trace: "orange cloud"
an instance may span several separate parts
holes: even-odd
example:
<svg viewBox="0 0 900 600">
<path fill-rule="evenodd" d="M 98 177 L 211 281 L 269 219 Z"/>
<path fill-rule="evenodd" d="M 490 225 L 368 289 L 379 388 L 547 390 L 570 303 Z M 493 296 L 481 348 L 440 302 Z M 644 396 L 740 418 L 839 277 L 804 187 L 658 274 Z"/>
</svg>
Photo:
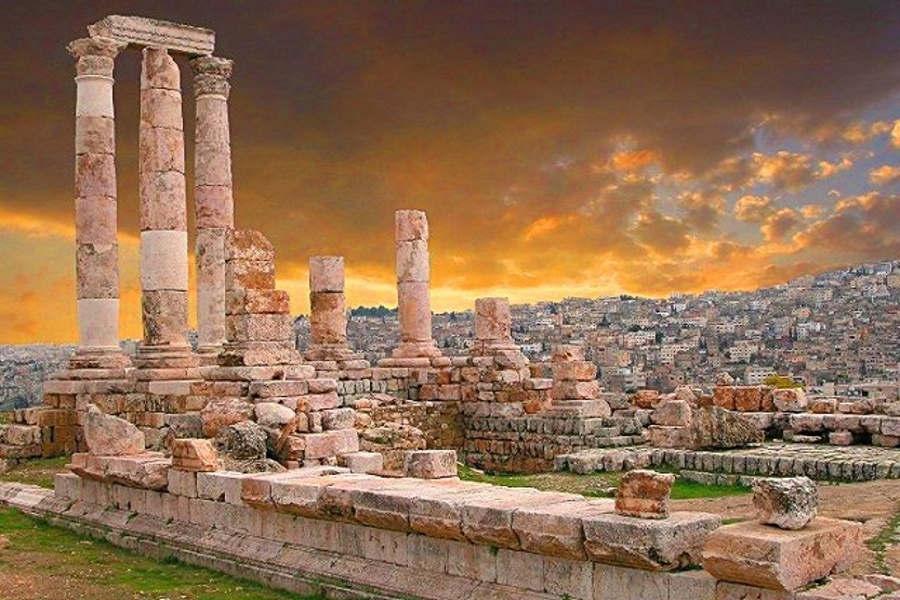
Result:
<svg viewBox="0 0 900 600">
<path fill-rule="evenodd" d="M 890 165 L 883 165 L 883 166 L 873 169 L 869 173 L 869 179 L 874 185 L 885 186 L 900 181 L 900 165 L 896 166 Z"/>
</svg>

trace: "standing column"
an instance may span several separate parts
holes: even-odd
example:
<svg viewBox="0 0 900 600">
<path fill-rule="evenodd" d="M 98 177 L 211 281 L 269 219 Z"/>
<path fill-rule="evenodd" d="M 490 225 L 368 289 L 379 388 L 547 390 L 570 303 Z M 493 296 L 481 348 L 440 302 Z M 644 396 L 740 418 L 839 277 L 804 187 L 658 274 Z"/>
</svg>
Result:
<svg viewBox="0 0 900 600">
<path fill-rule="evenodd" d="M 219 354 L 225 339 L 225 232 L 234 226 L 234 216 L 228 102 L 230 87 L 228 80 L 232 72 L 232 60 L 204 55 L 191 61 L 194 72 L 194 89 L 196 105 L 194 196 L 197 233 L 196 245 L 198 351 L 202 354 Z"/>
<path fill-rule="evenodd" d="M 441 355 L 432 337 L 432 319 L 429 288 L 430 274 L 428 247 L 428 224 L 425 212 L 418 210 L 397 210 L 395 215 L 396 268 L 398 291 L 398 310 L 401 338 L 401 345 L 392 352 L 395 358 L 428 357 Z"/>
<path fill-rule="evenodd" d="M 310 360 L 337 360 L 349 357 L 351 353 L 347 340 L 347 321 L 344 288 L 344 259 L 340 256 L 315 256 L 309 258 L 310 314 L 310 347 L 305 356 Z"/>
<path fill-rule="evenodd" d="M 187 248 L 184 140 L 179 68 L 164 48 L 145 47 L 143 51 L 141 78 L 141 112 L 139 138 L 142 313 L 144 333 L 138 366 L 149 368 L 180 368 L 188 365 L 183 358 L 191 355 L 187 339 L 188 252 Z"/>
<path fill-rule="evenodd" d="M 117 231 L 117 199 L 115 157 L 115 130 L 113 96 L 113 74 L 115 57 L 126 45 L 107 38 L 83 38 L 71 42 L 67 49 L 77 60 L 75 78 L 77 89 L 75 116 L 75 200 L 77 308 L 79 332 L 79 346 L 70 362 L 70 368 L 119 368 L 129 365 L 129 360 L 119 349 L 119 281 Z"/>
</svg>

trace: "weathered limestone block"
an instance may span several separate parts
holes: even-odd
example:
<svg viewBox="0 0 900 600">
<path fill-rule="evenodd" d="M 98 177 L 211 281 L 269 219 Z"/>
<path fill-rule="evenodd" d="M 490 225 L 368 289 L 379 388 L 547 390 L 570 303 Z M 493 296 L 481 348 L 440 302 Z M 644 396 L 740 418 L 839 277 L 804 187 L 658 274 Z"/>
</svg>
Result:
<svg viewBox="0 0 900 600">
<path fill-rule="evenodd" d="M 857 523 L 819 517 L 802 530 L 786 530 L 753 522 L 744 522 L 722 527 L 710 534 L 703 550 L 703 567 L 718 579 L 776 590 L 794 590 L 841 570 L 853 561 L 861 550 L 861 525 Z"/>
<path fill-rule="evenodd" d="M 129 422 L 121 418 L 105 414 L 93 405 L 89 405 L 82 421 L 82 425 L 86 443 L 91 454 L 99 456 L 121 456 L 142 454 L 145 450 L 145 436 L 139 429 Z"/>
<path fill-rule="evenodd" d="M 651 422 L 657 425 L 676 427 L 688 427 L 691 423 L 691 406 L 687 401 L 677 400 L 668 400 L 658 404 L 656 408 L 650 416 Z"/>
<path fill-rule="evenodd" d="M 429 231 L 426 212 L 418 210 L 398 210 L 395 214 L 395 240 L 399 242 L 403 241 L 422 240 L 427 240 L 429 237 Z"/>
<path fill-rule="evenodd" d="M 455 450 L 412 450 L 405 453 L 404 471 L 406 476 L 421 479 L 437 479 L 457 476 L 457 456 Z"/>
<path fill-rule="evenodd" d="M 171 466 L 171 460 L 158 453 L 147 452 L 142 454 L 123 456 L 98 456 L 90 454 L 73 454 L 69 467 L 71 471 L 82 477 L 108 483 L 117 483 L 121 485 L 156 490 L 161 490 L 166 488 L 168 484 L 168 477 L 167 473 Z"/>
<path fill-rule="evenodd" d="M 342 429 L 317 433 L 303 434 L 296 436 L 303 440 L 305 445 L 305 458 L 310 459 L 326 458 L 359 451 L 359 440 L 357 432 L 351 429 Z"/>
<path fill-rule="evenodd" d="M 632 403 L 635 407 L 643 409 L 652 409 L 662 402 L 662 398 L 657 390 L 644 389 L 642 390 L 637 390 L 631 398 Z"/>
<path fill-rule="evenodd" d="M 554 504 L 526 507 L 516 511 L 513 516 L 512 527 L 520 541 L 522 549 L 526 551 L 563 558 L 577 560 L 585 560 L 584 536 L 581 519 L 612 512 L 614 508 L 614 502 L 611 498 L 597 500 L 571 500 Z"/>
<path fill-rule="evenodd" d="M 775 389 L 772 393 L 772 401 L 776 409 L 783 412 L 803 412 L 807 410 L 808 402 L 805 391 L 801 388 L 788 388 L 786 389 Z"/>
<path fill-rule="evenodd" d="M 218 454 L 209 439 L 177 438 L 172 441 L 172 465 L 174 469 L 178 469 L 183 471 L 208 472 L 216 471 L 219 467 Z"/>
<path fill-rule="evenodd" d="M 201 411 L 201 417 L 203 425 L 203 435 L 212 439 L 217 436 L 220 430 L 227 426 L 250 419 L 254 416 L 254 409 L 252 404 L 239 398 L 222 397 L 210 399 Z"/>
<path fill-rule="evenodd" d="M 761 523 L 774 525 L 780 528 L 794 530 L 801 529 L 811 522 L 817 514 L 818 498 L 816 483 L 807 477 L 791 477 L 789 478 L 769 478 L 757 479 L 753 481 L 753 502 L 756 509 Z"/>
<path fill-rule="evenodd" d="M 172 51 L 192 55 L 208 55 L 214 50 L 215 32 L 209 29 L 150 18 L 133 16 L 109 15 L 87 27 L 91 36 L 110 38 L 121 44 L 132 44 L 140 46 L 151 45 L 162 45 Z"/>
<path fill-rule="evenodd" d="M 560 380 L 577 381 L 590 381 L 595 379 L 597 374 L 597 366 L 590 362 L 581 360 L 572 360 L 570 361 L 557 361 L 552 363 L 552 370 L 554 379 Z"/>
<path fill-rule="evenodd" d="M 369 452 L 359 451 L 343 454 L 339 459 L 338 463 L 347 468 L 354 473 L 377 473 L 383 470 L 383 457 L 380 453 L 374 452 Z"/>
<path fill-rule="evenodd" d="M 309 258 L 309 268 L 310 292 L 343 292 L 345 283 L 344 266 L 344 258 L 341 256 L 313 256 Z"/>
<path fill-rule="evenodd" d="M 261 402 L 254 405 L 254 410 L 257 423 L 266 428 L 279 429 L 292 422 L 296 417 L 296 412 L 290 408 L 281 404 L 273 402 Z"/>
<path fill-rule="evenodd" d="M 655 519 L 663 519 L 668 517 L 671 488 L 675 481 L 675 476 L 671 474 L 664 474 L 651 471 L 638 469 L 627 472 L 622 478 L 618 487 L 615 503 L 616 514 L 633 517 Z"/>
<path fill-rule="evenodd" d="M 520 549 L 519 540 L 512 527 L 513 514 L 518 510 L 530 506 L 543 506 L 581 498 L 577 495 L 560 493 L 542 492 L 527 488 L 512 488 L 502 491 L 495 488 L 492 494 L 482 496 L 478 495 L 466 499 L 462 507 L 462 532 L 471 543 L 484 544 L 513 549 Z"/>
<path fill-rule="evenodd" d="M 657 571 L 687 568 L 699 564 L 703 547 L 708 535 L 722 524 L 720 517 L 708 513 L 674 512 L 667 519 L 659 520 L 638 519 L 614 514 L 600 515 L 584 519 L 585 547 L 589 559 L 600 562 Z"/>
<path fill-rule="evenodd" d="M 427 240 L 421 240 L 400 241 L 396 242 L 396 272 L 398 282 L 429 282 L 430 276 L 428 245 Z"/>
<path fill-rule="evenodd" d="M 290 300 L 288 294 L 282 290 L 264 289 L 231 289 L 225 293 L 225 315 L 257 314 L 288 314 L 290 310 Z"/>
</svg>

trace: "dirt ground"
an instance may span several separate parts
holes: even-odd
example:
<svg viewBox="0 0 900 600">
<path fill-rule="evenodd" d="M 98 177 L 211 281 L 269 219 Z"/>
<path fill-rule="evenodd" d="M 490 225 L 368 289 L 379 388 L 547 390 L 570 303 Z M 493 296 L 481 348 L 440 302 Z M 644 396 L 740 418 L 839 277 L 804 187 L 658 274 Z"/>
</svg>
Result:
<svg viewBox="0 0 900 600">
<path fill-rule="evenodd" d="M 891 575 L 900 577 L 900 530 L 886 531 L 892 524 L 896 526 L 896 518 L 900 513 L 900 481 L 884 480 L 854 484 L 819 484 L 820 509 L 819 514 L 823 516 L 857 521 L 863 524 L 863 535 L 867 541 L 880 536 L 885 541 L 877 553 L 868 547 L 850 571 L 855 574 L 870 573 L 879 570 L 887 570 Z M 754 512 L 750 495 L 672 501 L 673 510 L 692 510 L 718 513 L 725 519 L 753 519 Z M 878 553 L 881 553 L 882 569 L 878 562 Z"/>
</svg>

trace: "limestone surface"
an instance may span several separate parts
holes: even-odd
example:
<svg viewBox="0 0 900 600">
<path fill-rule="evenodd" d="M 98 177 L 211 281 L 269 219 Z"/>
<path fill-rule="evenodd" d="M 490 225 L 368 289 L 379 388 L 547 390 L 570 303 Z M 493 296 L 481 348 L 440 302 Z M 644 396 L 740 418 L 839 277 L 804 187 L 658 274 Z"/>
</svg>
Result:
<svg viewBox="0 0 900 600">
<path fill-rule="evenodd" d="M 647 470 L 637 469 L 628 472 L 623 476 L 618 487 L 615 504 L 616 513 L 621 515 L 649 519 L 663 519 L 668 517 L 671 488 L 675 481 L 675 476 L 671 474 L 665 474 Z"/>
<path fill-rule="evenodd" d="M 753 502 L 756 509 L 761 523 L 768 524 L 784 529 L 794 530 L 801 529 L 813 520 L 817 514 L 818 498 L 818 492 L 815 482 L 806 477 L 792 477 L 788 478 L 764 478 L 755 480 L 752 485 L 753 489 Z"/>
<path fill-rule="evenodd" d="M 123 456 L 139 454 L 145 452 L 145 436 L 137 427 L 124 419 L 114 416 L 105 414 L 93 405 L 89 405 L 88 409 L 84 415 L 82 425 L 86 443 L 91 454 L 99 456 Z"/>
</svg>

